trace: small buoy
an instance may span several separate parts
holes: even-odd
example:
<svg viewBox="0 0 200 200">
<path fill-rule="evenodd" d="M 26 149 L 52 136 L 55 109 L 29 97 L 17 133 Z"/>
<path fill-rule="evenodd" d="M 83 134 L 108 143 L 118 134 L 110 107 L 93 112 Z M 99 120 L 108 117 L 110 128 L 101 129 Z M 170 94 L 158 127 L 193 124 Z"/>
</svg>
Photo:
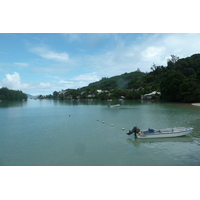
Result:
<svg viewBox="0 0 200 200">
<path fill-rule="evenodd" d="M 104 123 L 104 121 L 101 122 Z"/>
<path fill-rule="evenodd" d="M 112 127 L 115 125 L 111 124 Z"/>
<path fill-rule="evenodd" d="M 70 115 L 69 116 L 70 118 Z"/>
<path fill-rule="evenodd" d="M 97 121 L 99 121 L 98 118 Z"/>
<path fill-rule="evenodd" d="M 123 131 L 126 129 L 122 128 Z"/>
</svg>

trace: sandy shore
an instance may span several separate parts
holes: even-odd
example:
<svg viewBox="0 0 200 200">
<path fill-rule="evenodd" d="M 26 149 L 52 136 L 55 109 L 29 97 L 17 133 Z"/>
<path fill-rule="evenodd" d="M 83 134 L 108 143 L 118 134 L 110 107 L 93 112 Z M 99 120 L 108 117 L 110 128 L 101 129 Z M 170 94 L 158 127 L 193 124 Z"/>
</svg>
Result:
<svg viewBox="0 0 200 200">
<path fill-rule="evenodd" d="M 190 105 L 196 106 L 200 106 L 200 103 L 193 103 Z"/>
</svg>

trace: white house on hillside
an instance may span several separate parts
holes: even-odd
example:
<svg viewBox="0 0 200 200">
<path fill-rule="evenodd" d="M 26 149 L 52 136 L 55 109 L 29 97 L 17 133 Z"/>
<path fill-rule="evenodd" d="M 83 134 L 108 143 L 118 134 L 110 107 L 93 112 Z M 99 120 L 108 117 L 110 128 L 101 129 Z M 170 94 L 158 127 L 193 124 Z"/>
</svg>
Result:
<svg viewBox="0 0 200 200">
<path fill-rule="evenodd" d="M 155 92 L 152 92 L 148 94 L 141 95 L 141 100 L 150 100 L 159 98 L 161 94 L 161 92 L 153 91 Z"/>
</svg>

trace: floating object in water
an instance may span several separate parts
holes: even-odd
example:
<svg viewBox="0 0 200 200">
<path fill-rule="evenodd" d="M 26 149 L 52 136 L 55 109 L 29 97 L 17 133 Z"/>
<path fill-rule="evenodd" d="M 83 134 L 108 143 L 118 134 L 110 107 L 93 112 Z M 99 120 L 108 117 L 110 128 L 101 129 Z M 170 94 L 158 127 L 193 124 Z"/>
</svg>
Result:
<svg viewBox="0 0 200 200">
<path fill-rule="evenodd" d="M 119 107 L 120 105 L 121 104 L 111 105 L 109 103 L 108 107 L 112 108 L 115 107 Z"/>
<path fill-rule="evenodd" d="M 103 120 L 102 123 L 105 123 Z"/>
<path fill-rule="evenodd" d="M 115 125 L 111 124 L 112 127 Z"/>
<path fill-rule="evenodd" d="M 122 128 L 123 131 L 126 129 Z"/>
<path fill-rule="evenodd" d="M 98 118 L 97 121 L 99 121 Z"/>
<path fill-rule="evenodd" d="M 137 127 L 134 127 L 134 128 L 126 133 L 129 135 L 133 133 L 134 133 L 135 137 L 140 138 L 159 138 L 176 137 L 183 136 L 188 134 L 194 129 L 191 127 L 179 127 L 163 129 L 149 129 L 146 131 L 139 131 L 141 130 Z"/>
</svg>

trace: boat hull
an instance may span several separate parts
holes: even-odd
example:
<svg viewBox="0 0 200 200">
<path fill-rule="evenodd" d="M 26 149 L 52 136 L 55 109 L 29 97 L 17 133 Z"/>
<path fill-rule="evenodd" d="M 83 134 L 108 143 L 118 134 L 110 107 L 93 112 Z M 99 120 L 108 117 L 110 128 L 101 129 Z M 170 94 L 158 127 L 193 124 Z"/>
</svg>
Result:
<svg viewBox="0 0 200 200">
<path fill-rule="evenodd" d="M 192 128 L 175 128 L 171 129 L 166 129 L 160 130 L 156 130 L 152 133 L 150 133 L 147 131 L 141 131 L 141 133 L 139 134 L 137 134 L 137 138 L 145 139 L 146 138 L 161 138 L 178 137 L 183 136 L 188 134 L 194 129 Z"/>
<path fill-rule="evenodd" d="M 119 105 L 121 104 L 118 104 L 114 105 L 108 105 L 108 107 L 112 108 L 117 107 L 121 106 Z"/>
</svg>

